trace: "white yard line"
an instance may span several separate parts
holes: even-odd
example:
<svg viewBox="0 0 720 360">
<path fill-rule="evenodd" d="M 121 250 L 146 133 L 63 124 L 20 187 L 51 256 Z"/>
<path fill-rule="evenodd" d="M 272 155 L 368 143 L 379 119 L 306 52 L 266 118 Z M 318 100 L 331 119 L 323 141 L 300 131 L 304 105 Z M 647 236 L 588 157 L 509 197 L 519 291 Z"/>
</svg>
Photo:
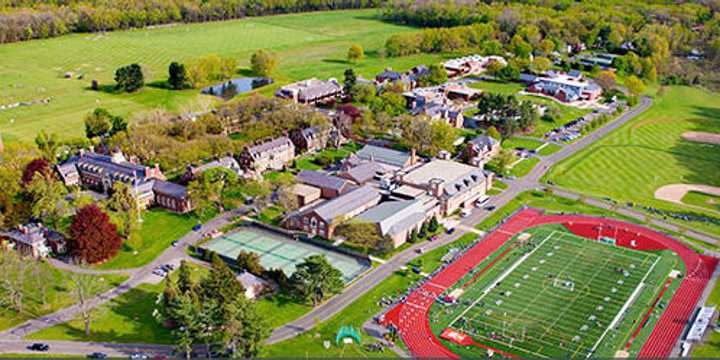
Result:
<svg viewBox="0 0 720 360">
<path fill-rule="evenodd" d="M 515 263 L 483 290 L 482 294 L 469 306 L 460 314 L 454 319 L 450 322 L 449 327 L 451 327 L 457 320 L 461 318 L 471 309 L 478 303 L 490 292 L 495 288 L 495 284 L 502 281 L 530 256 L 536 251 L 541 248 L 544 243 L 554 235 L 556 231 L 553 230 L 541 243 L 528 253 L 524 255 L 519 259 Z"/>
<path fill-rule="evenodd" d="M 642 280 L 638 284 L 635 290 L 625 303 L 621 309 L 620 309 L 615 317 L 588 353 L 586 358 L 589 358 L 595 351 L 610 330 L 615 327 L 624 313 L 631 305 L 635 300 L 644 286 L 647 278 L 650 274 L 660 259 L 660 257 L 657 257 L 654 263 L 646 273 Z"/>
</svg>

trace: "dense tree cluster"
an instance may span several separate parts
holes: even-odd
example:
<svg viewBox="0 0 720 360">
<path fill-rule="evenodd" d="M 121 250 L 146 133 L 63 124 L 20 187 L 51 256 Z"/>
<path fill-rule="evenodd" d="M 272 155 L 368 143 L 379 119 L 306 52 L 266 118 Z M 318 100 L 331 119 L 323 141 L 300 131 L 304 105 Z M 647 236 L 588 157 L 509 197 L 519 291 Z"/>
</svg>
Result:
<svg viewBox="0 0 720 360">
<path fill-rule="evenodd" d="M 208 351 L 212 344 L 221 344 L 229 351 L 228 355 L 234 358 L 250 358 L 258 356 L 264 341 L 270 334 L 271 329 L 266 319 L 260 316 L 255 305 L 244 297 L 245 290 L 234 273 L 216 253 L 211 254 L 211 269 L 208 275 L 201 279 L 194 278 L 188 264 L 183 261 L 179 267 L 177 280 L 168 277 L 165 289 L 159 302 L 160 308 L 156 315 L 165 325 L 170 327 L 175 338 L 175 343 L 179 352 L 189 359 L 194 345 L 205 345 Z"/>
<path fill-rule="evenodd" d="M 483 93 L 478 100 L 478 110 L 477 114 L 481 117 L 481 122 L 487 126 L 492 126 L 500 130 L 507 138 L 519 131 L 524 131 L 532 129 L 536 124 L 539 118 L 539 114 L 531 101 L 523 101 L 512 95 L 506 95 L 491 93 Z"/>
<path fill-rule="evenodd" d="M 692 2 L 677 3 L 634 1 L 546 1 L 529 4 L 519 1 L 501 5 L 487 2 L 441 1 L 420 2 L 405 0 L 388 1 L 384 9 L 384 16 L 392 21 L 430 28 L 421 31 L 393 35 L 387 40 L 385 52 L 390 56 L 399 56 L 422 52 L 476 51 L 485 54 L 514 55 L 513 64 L 524 70 L 541 70 L 549 65 L 547 56 L 556 51 L 564 53 L 568 46 L 576 48 L 582 45 L 590 49 L 598 49 L 626 55 L 618 59 L 616 65 L 618 70 L 652 81 L 659 75 L 672 76 L 682 82 L 693 82 L 698 77 L 712 78 L 713 74 L 703 74 L 703 69 L 717 69 L 720 59 L 720 14 L 716 5 L 711 2 L 702 3 Z M 704 61 L 689 63 L 684 57 L 695 49 L 704 53 Z M 531 61 L 530 54 L 542 59 Z"/>
<path fill-rule="evenodd" d="M 376 0 L 301 0 L 279 1 L 217 0 L 124 0 L 110 1 L 90 0 L 44 1 L 15 0 L 0 2 L 0 43 L 11 42 L 52 37 L 74 32 L 98 32 L 180 22 L 201 22 L 223 20 L 256 16 L 311 11 L 374 7 L 381 3 Z"/>
</svg>

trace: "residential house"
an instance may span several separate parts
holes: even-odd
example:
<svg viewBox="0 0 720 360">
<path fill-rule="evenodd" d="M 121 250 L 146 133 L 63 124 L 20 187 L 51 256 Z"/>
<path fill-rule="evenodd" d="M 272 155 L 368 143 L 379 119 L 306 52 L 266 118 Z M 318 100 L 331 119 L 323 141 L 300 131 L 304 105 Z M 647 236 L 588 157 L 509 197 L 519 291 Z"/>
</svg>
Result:
<svg viewBox="0 0 720 360">
<path fill-rule="evenodd" d="M 432 120 L 440 120 L 444 121 L 454 128 L 464 128 L 464 122 L 463 107 L 444 100 L 443 102 L 433 102 L 412 110 L 411 113 L 414 115 L 426 115 Z"/>
<path fill-rule="evenodd" d="M 327 199 L 331 199 L 339 196 L 351 190 L 354 186 L 347 180 L 339 177 L 333 176 L 323 172 L 310 170 L 302 170 L 296 175 L 295 180 L 299 183 L 315 187 L 321 190 L 321 197 Z"/>
<path fill-rule="evenodd" d="M 9 231 L 0 233 L 0 238 L 8 239 L 11 243 L 12 247 L 22 255 L 36 258 L 47 257 L 51 250 L 57 253 L 65 253 L 65 241 L 61 234 L 49 230 L 41 224 L 35 223 L 29 223 L 31 224 L 21 225 Z"/>
<path fill-rule="evenodd" d="M 238 162 L 231 156 L 226 156 L 222 158 L 197 166 L 188 165 L 186 172 L 183 176 L 183 181 L 188 182 L 194 180 L 198 176 L 208 170 L 218 168 L 222 168 L 230 170 L 238 175 L 242 175 L 243 171 L 240 166 Z"/>
<path fill-rule="evenodd" d="M 343 89 L 341 85 L 334 79 L 326 81 L 313 78 L 283 86 L 274 94 L 278 97 L 285 98 L 301 104 L 314 104 L 332 101 L 336 98 L 342 95 Z"/>
<path fill-rule="evenodd" d="M 437 204 L 437 200 L 426 201 L 425 199 L 415 199 L 411 200 L 391 200 L 383 202 L 376 206 L 369 209 L 359 215 L 354 219 L 375 224 L 379 233 L 383 236 L 391 237 L 394 248 L 399 247 L 407 241 L 412 231 L 415 230 L 419 231 L 423 223 L 433 215 L 433 210 Z"/>
<path fill-rule="evenodd" d="M 335 228 L 342 220 L 351 218 L 378 204 L 381 199 L 381 195 L 378 190 L 371 186 L 366 185 L 350 191 L 340 196 L 322 203 L 314 207 L 303 210 L 290 216 L 285 223 L 288 228 L 305 232 L 313 236 L 320 236 L 328 239 L 332 239 Z"/>
<path fill-rule="evenodd" d="M 281 170 L 291 163 L 295 157 L 295 146 L 287 136 L 283 136 L 272 140 L 267 141 L 251 146 L 246 147 L 238 156 L 239 163 L 241 168 L 247 171 L 252 171 L 257 175 L 269 170 Z"/>
<path fill-rule="evenodd" d="M 499 141 L 487 135 L 482 135 L 473 139 L 468 142 L 465 151 L 465 157 L 471 165 L 476 166 L 483 167 L 489 160 L 498 155 L 501 149 L 501 145 Z"/>
<path fill-rule="evenodd" d="M 535 82 L 530 85 L 527 90 L 533 93 L 539 93 L 554 97 L 563 102 L 586 101 L 593 101 L 600 97 L 602 93 L 602 88 L 593 82 L 583 79 L 581 75 L 573 77 L 570 74 L 550 72 L 545 76 L 537 78 Z"/>
<path fill-rule="evenodd" d="M 116 149 L 111 155 L 104 155 L 89 151 L 81 150 L 78 156 L 74 156 L 64 163 L 55 167 L 66 186 L 83 186 L 106 194 L 110 193 L 115 183 L 120 182 L 130 185 L 140 207 L 147 208 L 155 204 L 173 211 L 182 213 L 191 210 L 191 205 L 183 186 L 164 182 L 165 178 L 158 166 L 150 167 L 128 161 L 120 150 Z M 166 190 L 172 188 L 172 191 L 159 192 L 156 190 Z"/>
<path fill-rule="evenodd" d="M 396 176 L 396 181 L 401 184 L 424 190 L 439 200 L 440 212 L 443 216 L 447 216 L 462 208 L 472 208 L 477 200 L 486 196 L 486 192 L 492 187 L 492 174 L 475 167 L 448 160 L 433 160 L 407 173 L 399 172 Z"/>
</svg>

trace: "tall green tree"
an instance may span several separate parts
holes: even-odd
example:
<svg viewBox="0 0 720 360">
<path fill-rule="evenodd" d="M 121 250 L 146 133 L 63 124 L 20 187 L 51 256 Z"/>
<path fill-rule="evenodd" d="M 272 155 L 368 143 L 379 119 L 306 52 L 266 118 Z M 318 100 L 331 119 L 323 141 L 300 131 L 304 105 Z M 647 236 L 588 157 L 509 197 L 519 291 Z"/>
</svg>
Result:
<svg viewBox="0 0 720 360">
<path fill-rule="evenodd" d="M 184 64 L 176 62 L 172 62 L 168 68 L 168 83 L 171 88 L 175 90 L 179 90 L 184 89 L 189 87 L 189 83 L 188 74 Z"/>
<path fill-rule="evenodd" d="M 218 254 L 213 252 L 211 256 L 211 269 L 208 275 L 201 284 L 204 299 L 215 299 L 218 303 L 222 304 L 231 302 L 235 297 L 240 296 L 245 293 L 245 289 L 229 266 L 222 260 Z"/>
<path fill-rule="evenodd" d="M 264 50 L 260 49 L 254 53 L 251 57 L 251 66 L 253 73 L 257 76 L 266 77 L 270 77 L 274 71 L 277 64 L 277 61 L 274 55 Z"/>
<path fill-rule="evenodd" d="M 290 281 L 293 293 L 297 298 L 316 306 L 326 298 L 341 291 L 343 287 L 342 273 L 331 265 L 323 255 L 314 255 L 307 258 L 301 263 L 296 266 L 296 270 L 291 277 Z"/>
<path fill-rule="evenodd" d="M 363 47 L 358 44 L 353 44 L 349 47 L 347 57 L 349 61 L 354 62 L 363 59 L 365 55 Z"/>
<path fill-rule="evenodd" d="M 353 69 L 349 68 L 345 70 L 344 75 L 344 81 L 343 86 L 344 84 L 343 90 L 346 96 L 353 96 L 355 87 L 356 86 L 357 78 Z"/>
<path fill-rule="evenodd" d="M 118 223 L 119 232 L 126 238 L 129 238 L 139 230 L 140 226 L 140 208 L 135 195 L 130 185 L 120 182 L 116 182 L 113 186 L 111 195 L 107 202 L 107 208 L 113 212 Z"/>
<path fill-rule="evenodd" d="M 115 79 L 116 83 L 115 88 L 126 92 L 133 92 L 140 89 L 144 86 L 144 75 L 141 68 L 139 64 L 132 64 L 120 68 L 116 70 L 115 75 Z"/>
<path fill-rule="evenodd" d="M 111 121 L 113 117 L 111 113 L 103 108 L 95 108 L 93 112 L 87 115 L 84 120 L 85 126 L 85 132 L 88 139 L 105 136 L 109 133 L 112 128 L 112 123 Z"/>
<path fill-rule="evenodd" d="M 28 187 L 28 191 L 32 198 L 32 213 L 34 217 L 41 219 L 51 227 L 55 228 L 61 218 L 67 214 L 68 210 L 68 205 L 65 199 L 67 191 L 64 185 L 49 172 L 37 172 L 34 176 Z"/>
<path fill-rule="evenodd" d="M 51 162 L 56 162 L 60 144 L 61 144 L 56 134 L 54 133 L 49 135 L 45 130 L 40 130 L 35 139 L 35 142 L 40 152 L 45 159 Z"/>
</svg>

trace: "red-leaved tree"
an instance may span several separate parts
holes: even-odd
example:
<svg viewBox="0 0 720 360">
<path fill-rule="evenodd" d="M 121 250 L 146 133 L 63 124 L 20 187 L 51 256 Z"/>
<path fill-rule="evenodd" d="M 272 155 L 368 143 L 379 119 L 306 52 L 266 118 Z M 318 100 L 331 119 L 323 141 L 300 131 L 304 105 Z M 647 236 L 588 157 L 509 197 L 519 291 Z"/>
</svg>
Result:
<svg viewBox="0 0 720 360">
<path fill-rule="evenodd" d="M 24 170 L 22 177 L 22 181 L 25 185 L 29 184 L 32 180 L 35 174 L 39 172 L 45 174 L 50 173 L 51 169 L 50 164 L 46 159 L 42 158 L 32 160 L 30 163 L 28 163 Z"/>
<path fill-rule="evenodd" d="M 111 222 L 109 216 L 105 213 L 95 204 L 90 204 L 80 209 L 74 217 L 69 230 L 70 239 L 68 243 L 68 249 L 73 256 L 86 263 L 97 263 L 108 259 L 116 255 L 122 244 L 122 240 L 115 225 Z"/>
</svg>

